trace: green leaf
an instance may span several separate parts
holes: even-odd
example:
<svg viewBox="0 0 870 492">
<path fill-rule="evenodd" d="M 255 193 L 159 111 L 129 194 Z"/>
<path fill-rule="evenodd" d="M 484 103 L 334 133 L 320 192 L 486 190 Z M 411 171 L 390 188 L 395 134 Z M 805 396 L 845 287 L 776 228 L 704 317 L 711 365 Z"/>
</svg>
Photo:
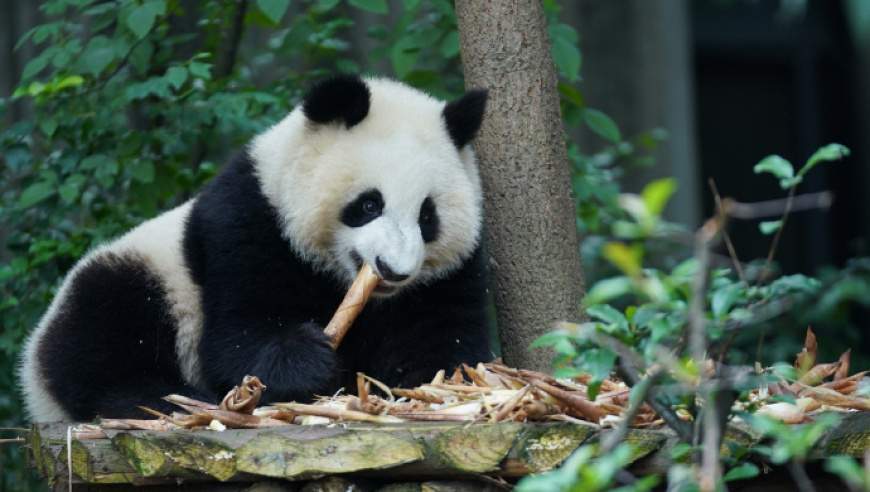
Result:
<svg viewBox="0 0 870 492">
<path fill-rule="evenodd" d="M 762 234 L 769 235 L 774 233 L 780 229 L 783 225 L 783 220 L 777 220 L 775 221 L 764 221 L 759 224 L 759 228 Z"/>
<path fill-rule="evenodd" d="M 29 61 L 25 67 L 22 73 L 22 80 L 26 80 L 31 78 L 41 72 L 47 65 L 50 59 L 46 56 L 39 56 Z"/>
<path fill-rule="evenodd" d="M 290 4 L 290 0 L 257 0 L 257 4 L 260 10 L 275 24 L 279 24 L 286 12 Z"/>
<path fill-rule="evenodd" d="M 25 144 L 13 144 L 5 149 L 4 156 L 6 164 L 13 172 L 20 172 L 24 166 L 32 161 L 32 154 L 29 147 Z"/>
<path fill-rule="evenodd" d="M 628 320 L 624 314 L 611 306 L 606 304 L 591 306 L 587 309 L 588 316 L 599 319 L 609 324 L 614 325 L 621 329 L 627 329 L 629 325 Z"/>
<path fill-rule="evenodd" d="M 581 375 L 585 373 L 573 367 L 567 366 L 560 366 L 555 368 L 553 376 L 560 379 L 572 379 Z"/>
<path fill-rule="evenodd" d="M 457 30 L 450 30 L 445 37 L 440 47 L 440 53 L 445 58 L 451 58 L 460 54 L 460 48 L 458 32 Z"/>
<path fill-rule="evenodd" d="M 615 237 L 632 240 L 643 238 L 644 232 L 642 228 L 637 223 L 624 220 L 616 220 L 612 226 L 612 231 Z"/>
<path fill-rule="evenodd" d="M 782 276 L 771 283 L 771 287 L 777 291 L 796 292 L 801 292 L 812 293 L 818 290 L 822 284 L 821 281 L 815 278 L 799 274 Z"/>
<path fill-rule="evenodd" d="M 13 296 L 8 296 L 0 305 L 0 311 L 14 307 L 16 307 L 19 303 L 19 299 Z"/>
<path fill-rule="evenodd" d="M 57 91 L 70 87 L 74 87 L 82 85 L 84 82 L 84 78 L 78 75 L 72 75 L 64 78 L 57 82 L 54 86 L 54 90 Z"/>
<path fill-rule="evenodd" d="M 208 63 L 198 62 L 191 62 L 188 67 L 189 71 L 193 76 L 207 80 L 211 80 L 210 69 L 212 65 Z"/>
<path fill-rule="evenodd" d="M 726 482 L 751 478 L 756 477 L 759 473 L 759 469 L 757 465 L 747 462 L 745 462 L 732 468 L 723 476 L 723 481 Z"/>
<path fill-rule="evenodd" d="M 66 202 L 71 203 L 75 201 L 79 194 L 80 187 L 75 184 L 66 182 L 58 187 L 58 192 L 62 199 Z"/>
<path fill-rule="evenodd" d="M 433 0 L 428 2 L 433 8 L 444 16 L 451 19 L 455 14 L 455 9 L 452 1 L 446 0 Z"/>
<path fill-rule="evenodd" d="M 647 212 L 653 216 L 660 216 L 670 198 L 677 189 L 677 181 L 673 178 L 662 178 L 654 181 L 645 186 L 641 193 L 642 200 L 646 206 Z"/>
<path fill-rule="evenodd" d="M 792 178 L 781 179 L 779 183 L 781 189 L 786 190 L 790 189 L 791 187 L 796 186 L 802 182 L 803 180 L 802 176 L 799 175 Z"/>
<path fill-rule="evenodd" d="M 104 188 L 110 188 L 114 183 L 114 179 L 118 172 L 119 168 L 118 162 L 114 159 L 108 158 L 97 167 L 95 171 L 95 176 L 96 178 Z"/>
<path fill-rule="evenodd" d="M 127 164 L 127 171 L 133 178 L 143 183 L 148 184 L 153 182 L 155 177 L 156 171 L 153 162 L 145 160 L 135 159 Z"/>
<path fill-rule="evenodd" d="M 578 355 L 577 347 L 568 338 L 564 338 L 553 344 L 553 348 L 557 354 L 561 356 L 571 360 L 575 359 Z"/>
<path fill-rule="evenodd" d="M 17 52 L 21 45 L 25 44 L 27 40 L 35 34 L 37 30 L 38 30 L 43 26 L 37 26 L 32 28 L 19 38 L 17 42 L 13 48 L 13 52 Z"/>
<path fill-rule="evenodd" d="M 116 54 L 108 39 L 104 36 L 96 36 L 90 40 L 85 51 L 82 56 L 82 64 L 81 68 L 88 73 L 97 76 L 116 58 Z"/>
<path fill-rule="evenodd" d="M 115 56 L 115 53 L 113 49 L 108 47 L 104 47 L 88 52 L 85 57 L 86 66 L 90 73 L 95 76 L 99 75 L 113 60 Z"/>
<path fill-rule="evenodd" d="M 96 168 L 108 160 L 108 157 L 103 154 L 93 154 L 82 159 L 78 167 L 81 170 L 91 170 Z"/>
<path fill-rule="evenodd" d="M 166 4 L 165 0 L 150 0 L 145 3 L 131 10 L 126 19 L 126 25 L 138 39 L 145 37 L 155 24 L 157 18 L 165 13 L 166 9 Z"/>
<path fill-rule="evenodd" d="M 151 64 L 149 64 L 153 54 L 154 48 L 153 44 L 147 40 L 143 40 L 130 52 L 129 59 L 130 63 L 140 75 L 146 74 Z"/>
<path fill-rule="evenodd" d="M 168 69 L 165 77 L 173 87 L 177 90 L 181 88 L 186 81 L 188 77 L 188 72 L 187 68 L 179 66 L 175 66 Z"/>
<path fill-rule="evenodd" d="M 593 287 L 588 291 L 585 300 L 588 304 L 602 304 L 627 294 L 633 292 L 633 280 L 629 277 L 623 276 L 619 276 L 601 280 L 595 283 Z"/>
<path fill-rule="evenodd" d="M 616 360 L 616 354 L 604 349 L 594 349 L 586 351 L 583 355 L 583 368 L 587 369 L 592 375 L 588 388 L 588 395 L 589 399 L 594 401 L 600 388 L 601 382 L 608 378 Z"/>
<path fill-rule="evenodd" d="M 597 110 L 586 108 L 583 112 L 584 122 L 592 131 L 613 142 L 619 142 L 622 140 L 620 132 L 615 122 L 608 116 L 602 112 Z"/>
<path fill-rule="evenodd" d="M 752 319 L 753 315 L 752 311 L 748 309 L 744 308 L 735 308 L 728 313 L 728 319 L 733 321 L 740 322 L 747 321 Z"/>
<path fill-rule="evenodd" d="M 734 283 L 725 287 L 718 289 L 713 293 L 711 301 L 711 309 L 712 313 L 716 319 L 721 319 L 730 309 L 743 291 L 743 285 L 739 283 Z"/>
<path fill-rule="evenodd" d="M 52 183 L 43 181 L 35 183 L 27 187 L 22 193 L 19 199 L 18 208 L 24 209 L 32 206 L 52 196 L 56 191 L 56 186 Z"/>
<path fill-rule="evenodd" d="M 340 0 L 317 0 L 314 9 L 320 12 L 326 12 L 331 10 L 340 3 Z"/>
<path fill-rule="evenodd" d="M 538 338 L 530 344 L 530 348 L 534 348 L 554 345 L 570 338 L 571 334 L 563 330 L 558 330 L 546 333 Z"/>
<path fill-rule="evenodd" d="M 360 9 L 375 13 L 382 14 L 387 14 L 389 11 L 387 0 L 348 0 L 351 5 Z"/>
<path fill-rule="evenodd" d="M 393 65 L 393 68 L 398 78 L 403 79 L 413 70 L 420 52 L 418 48 L 412 49 L 406 49 L 405 45 L 410 38 L 402 38 L 390 51 L 390 59 Z"/>
<path fill-rule="evenodd" d="M 551 40 L 551 52 L 557 68 L 572 82 L 576 80 L 579 76 L 582 58 L 581 53 L 576 44 L 579 38 L 573 27 L 565 24 L 557 24 L 549 27 L 549 32 Z"/>
<path fill-rule="evenodd" d="M 641 274 L 641 264 L 640 259 L 634 250 L 625 244 L 617 242 L 607 242 L 602 249 L 602 255 L 624 273 L 629 276 L 635 276 Z"/>
<path fill-rule="evenodd" d="M 772 155 L 763 159 L 753 167 L 754 174 L 760 174 L 765 172 L 769 172 L 779 179 L 790 179 L 794 177 L 794 169 L 791 163 L 787 160 L 778 155 Z"/>
<path fill-rule="evenodd" d="M 691 277 L 695 275 L 698 269 L 698 263 L 697 259 L 693 257 L 694 258 L 689 258 L 683 261 L 673 268 L 671 272 L 671 276 L 677 278 L 684 277 Z"/>
<path fill-rule="evenodd" d="M 845 146 L 840 144 L 832 143 L 817 150 L 807 161 L 798 173 L 799 176 L 802 176 L 817 164 L 824 161 L 832 161 L 839 160 L 846 156 L 850 156 L 850 150 Z"/>
<path fill-rule="evenodd" d="M 564 74 L 569 81 L 573 82 L 578 79 L 581 67 L 582 57 L 581 53 L 575 45 L 569 43 L 563 39 L 555 39 L 552 44 L 552 55 L 557 68 Z"/>
<path fill-rule="evenodd" d="M 42 119 L 39 123 L 39 128 L 45 135 L 49 137 L 53 136 L 58 126 L 58 122 L 56 118 L 50 117 Z"/>
<path fill-rule="evenodd" d="M 851 457 L 842 455 L 830 457 L 824 462 L 824 470 L 830 473 L 838 476 L 844 481 L 855 486 L 853 490 L 868 490 L 868 481 L 870 478 L 866 474 L 861 464 L 855 459 Z"/>
<path fill-rule="evenodd" d="M 585 104 L 584 99 L 581 92 L 573 86 L 560 82 L 559 81 L 558 86 L 559 91 L 563 98 L 563 99 L 568 101 L 572 104 L 579 107 L 583 107 Z"/>
</svg>

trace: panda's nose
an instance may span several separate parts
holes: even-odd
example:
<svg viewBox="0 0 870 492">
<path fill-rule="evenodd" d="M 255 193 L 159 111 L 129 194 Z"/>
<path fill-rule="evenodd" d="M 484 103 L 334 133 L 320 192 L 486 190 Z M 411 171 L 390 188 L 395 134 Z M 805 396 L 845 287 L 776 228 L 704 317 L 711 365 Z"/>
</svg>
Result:
<svg viewBox="0 0 870 492">
<path fill-rule="evenodd" d="M 376 266 L 379 273 L 382 279 L 393 282 L 400 282 L 410 277 L 406 274 L 399 274 L 392 270 L 387 264 L 382 261 L 380 257 L 376 257 Z"/>
</svg>

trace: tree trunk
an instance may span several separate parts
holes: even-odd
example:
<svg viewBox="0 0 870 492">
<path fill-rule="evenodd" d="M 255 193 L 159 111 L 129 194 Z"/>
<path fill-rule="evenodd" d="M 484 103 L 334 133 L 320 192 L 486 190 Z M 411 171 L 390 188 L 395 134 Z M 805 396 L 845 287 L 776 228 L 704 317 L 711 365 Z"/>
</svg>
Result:
<svg viewBox="0 0 870 492">
<path fill-rule="evenodd" d="M 507 365 L 543 371 L 551 371 L 552 351 L 539 349 L 529 350 L 529 344 L 552 328 L 553 322 L 558 320 L 581 321 L 580 301 L 585 293 L 574 204 L 560 112 L 556 70 L 551 54 L 546 21 L 540 0 L 465 0 L 455 3 L 466 87 L 490 89 L 490 97 L 483 124 L 474 145 L 480 161 L 485 200 L 485 226 L 503 356 Z"/>
</svg>

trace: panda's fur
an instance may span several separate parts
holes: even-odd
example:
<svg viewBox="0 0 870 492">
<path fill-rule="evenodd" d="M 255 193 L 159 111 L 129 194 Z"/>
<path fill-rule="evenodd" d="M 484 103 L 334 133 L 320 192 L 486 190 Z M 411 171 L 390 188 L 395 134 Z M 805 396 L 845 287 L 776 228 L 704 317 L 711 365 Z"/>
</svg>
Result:
<svg viewBox="0 0 870 492">
<path fill-rule="evenodd" d="M 27 409 L 34 421 L 87 420 L 96 417 L 143 417 L 138 405 L 164 411 L 176 410 L 161 399 L 172 392 L 215 402 L 248 374 L 258 376 L 268 388 L 264 396 L 269 401 L 309 400 L 316 395 L 329 394 L 363 372 L 392 386 L 415 386 L 429 379 L 439 370 L 490 359 L 486 272 L 480 246 L 482 195 L 475 159 L 469 145 L 481 123 L 487 93 L 475 90 L 447 104 L 400 83 L 384 79 L 339 75 L 317 84 L 287 117 L 254 139 L 192 200 L 143 224 L 116 240 L 92 250 L 70 271 L 52 304 L 26 343 L 19 375 Z M 372 264 L 381 279 L 373 297 L 335 352 L 322 332 L 364 260 Z"/>
</svg>

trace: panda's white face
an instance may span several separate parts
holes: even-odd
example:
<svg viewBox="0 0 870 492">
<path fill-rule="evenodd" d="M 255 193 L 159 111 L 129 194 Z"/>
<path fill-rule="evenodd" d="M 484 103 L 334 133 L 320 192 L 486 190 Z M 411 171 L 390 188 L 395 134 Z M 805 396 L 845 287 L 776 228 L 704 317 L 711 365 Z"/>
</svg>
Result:
<svg viewBox="0 0 870 492">
<path fill-rule="evenodd" d="M 339 226 L 333 239 L 330 255 L 340 262 L 346 279 L 353 280 L 363 261 L 372 264 L 381 280 L 375 294 L 390 294 L 405 286 L 421 280 L 426 281 L 448 270 L 471 252 L 477 240 L 479 225 L 479 205 L 475 203 L 474 188 L 457 162 L 450 163 L 424 152 L 425 145 L 410 135 L 400 132 L 385 139 L 366 142 L 357 148 L 357 172 L 348 183 L 347 200 L 341 209 Z M 465 214 L 457 214 L 455 207 L 464 207 Z M 445 213 L 450 221 L 442 218 Z"/>
<path fill-rule="evenodd" d="M 250 149 L 266 196 L 279 212 L 284 234 L 302 257 L 348 284 L 354 280 L 363 261 L 372 264 L 381 280 L 374 295 L 388 296 L 410 285 L 429 282 L 454 270 L 474 251 L 480 235 L 482 206 L 480 184 L 473 154 L 468 146 L 456 147 L 442 114 L 445 104 L 397 82 L 375 79 L 365 81 L 371 100 L 364 118 L 349 128 L 343 121 L 315 125 L 300 108 L 254 141 Z"/>
</svg>

